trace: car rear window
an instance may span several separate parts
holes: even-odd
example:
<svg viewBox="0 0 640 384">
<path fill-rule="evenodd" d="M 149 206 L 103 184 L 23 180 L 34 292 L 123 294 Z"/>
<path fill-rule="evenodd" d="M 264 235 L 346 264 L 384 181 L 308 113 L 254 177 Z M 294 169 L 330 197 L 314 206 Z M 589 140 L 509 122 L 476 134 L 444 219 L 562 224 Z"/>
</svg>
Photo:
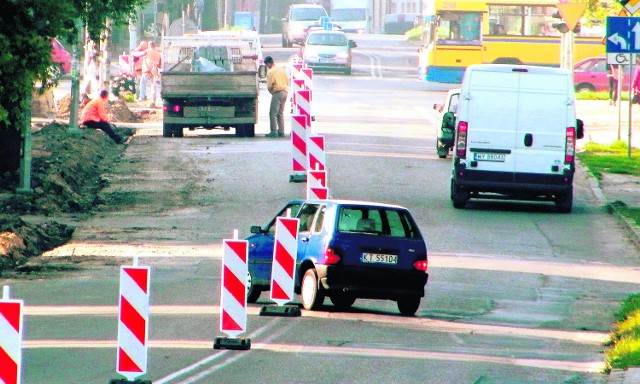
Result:
<svg viewBox="0 0 640 384">
<path fill-rule="evenodd" d="M 404 238 L 416 239 L 420 239 L 420 234 L 408 211 L 379 207 L 345 206 L 340 208 L 338 223 L 338 232 L 345 233 L 362 233 L 374 235 L 380 235 Z"/>
</svg>

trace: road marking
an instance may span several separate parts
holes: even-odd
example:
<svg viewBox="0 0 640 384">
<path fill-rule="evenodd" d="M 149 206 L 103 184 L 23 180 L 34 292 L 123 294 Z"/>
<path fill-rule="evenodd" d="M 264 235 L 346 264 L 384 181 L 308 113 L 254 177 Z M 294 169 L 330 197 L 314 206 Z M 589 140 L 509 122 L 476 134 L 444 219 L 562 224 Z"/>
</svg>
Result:
<svg viewBox="0 0 640 384">
<path fill-rule="evenodd" d="M 380 152 L 358 151 L 334 150 L 328 150 L 327 154 L 339 155 L 348 156 L 359 156 L 374 157 L 397 158 L 404 158 L 427 159 L 436 159 L 438 158 L 437 154 L 406 154 L 394 152 Z"/>
<path fill-rule="evenodd" d="M 556 339 L 586 344 L 602 344 L 610 334 L 601 332 L 576 331 L 534 328 L 514 327 L 458 322 L 450 322 L 442 320 L 416 317 L 411 318 L 392 315 L 373 314 L 369 313 L 303 311 L 301 316 L 312 318 L 363 322 L 375 324 L 391 325 L 395 327 L 418 330 L 449 333 L 469 333 L 515 337 Z M 26 306 L 25 311 L 25 316 L 117 316 L 119 306 Z M 155 305 L 150 307 L 150 313 L 155 316 L 212 315 L 219 315 L 220 307 L 216 305 Z M 248 315 L 258 316 L 262 306 L 248 306 L 247 311 Z M 29 343 L 38 341 L 31 339 Z"/>
<path fill-rule="evenodd" d="M 252 343 L 251 351 L 257 350 L 280 353 L 311 354 L 320 354 L 324 356 L 337 355 L 347 355 L 351 356 L 424 360 L 435 360 L 489 363 L 577 372 L 602 372 L 604 365 L 604 361 L 578 361 L 551 359 L 518 358 L 466 353 L 455 353 L 422 351 L 414 349 L 410 349 L 334 346 L 317 346 L 294 344 L 266 343 Z M 25 348 L 115 348 L 117 343 L 113 340 L 27 340 L 24 344 Z M 213 344 L 212 340 L 153 340 L 148 343 L 152 349 L 211 349 Z M 228 351 L 223 351 L 200 361 L 159 381 L 153 380 L 158 384 L 165 383 L 179 376 L 178 372 L 191 371 L 199 368 L 226 355 Z M 219 365 L 211 368 L 209 373 L 223 366 Z M 232 363 L 234 359 L 226 361 L 224 365 Z M 247 355 L 246 354 L 236 354 L 236 358 Z"/>
</svg>

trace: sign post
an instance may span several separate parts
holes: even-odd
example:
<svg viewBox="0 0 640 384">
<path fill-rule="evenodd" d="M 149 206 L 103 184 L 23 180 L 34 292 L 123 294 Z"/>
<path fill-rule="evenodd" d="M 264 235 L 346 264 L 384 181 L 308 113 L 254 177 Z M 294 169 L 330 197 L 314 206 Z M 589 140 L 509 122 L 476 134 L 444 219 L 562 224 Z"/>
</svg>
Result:
<svg viewBox="0 0 640 384">
<path fill-rule="evenodd" d="M 609 16 L 607 20 L 606 44 L 607 62 L 610 65 L 630 65 L 630 75 L 633 76 L 634 68 L 634 60 L 640 52 L 640 17 L 613 17 Z M 632 84 L 630 79 L 628 114 L 628 156 L 631 157 L 632 121 L 632 105 L 633 93 Z M 626 2 L 625 7 L 630 13 L 634 13 L 640 6 L 639 2 Z M 621 108 L 619 105 L 618 130 L 618 140 L 621 140 Z M 626 7 L 631 4 L 632 10 Z"/>
</svg>

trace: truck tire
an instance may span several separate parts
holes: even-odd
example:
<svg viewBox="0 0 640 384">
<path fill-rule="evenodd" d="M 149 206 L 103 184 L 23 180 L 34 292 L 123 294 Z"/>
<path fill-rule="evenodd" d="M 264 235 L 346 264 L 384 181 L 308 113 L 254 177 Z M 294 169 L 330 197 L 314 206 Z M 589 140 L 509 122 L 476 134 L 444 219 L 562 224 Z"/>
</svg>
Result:
<svg viewBox="0 0 640 384">
<path fill-rule="evenodd" d="M 557 194 L 555 197 L 555 202 L 558 212 L 563 213 L 570 213 L 572 209 L 573 195 L 572 187 L 565 193 Z"/>
<path fill-rule="evenodd" d="M 465 207 L 466 203 L 469 199 L 469 192 L 464 190 L 457 185 L 452 179 L 451 181 L 451 198 L 454 208 L 458 209 L 462 209 Z"/>
<path fill-rule="evenodd" d="M 172 137 L 174 132 L 174 129 L 172 124 L 163 123 L 163 137 Z"/>
<path fill-rule="evenodd" d="M 177 138 L 181 138 L 185 135 L 184 134 L 183 128 L 175 125 L 173 127 L 173 136 Z"/>
<path fill-rule="evenodd" d="M 255 124 L 245 124 L 244 131 L 244 136 L 247 137 L 255 137 Z"/>
</svg>

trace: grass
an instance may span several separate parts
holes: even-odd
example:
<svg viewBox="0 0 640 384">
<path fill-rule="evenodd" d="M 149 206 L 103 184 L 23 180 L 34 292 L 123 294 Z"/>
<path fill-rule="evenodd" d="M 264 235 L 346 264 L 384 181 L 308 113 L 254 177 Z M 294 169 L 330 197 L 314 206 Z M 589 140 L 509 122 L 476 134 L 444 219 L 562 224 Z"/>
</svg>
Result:
<svg viewBox="0 0 640 384">
<path fill-rule="evenodd" d="M 576 93 L 576 100 L 609 100 L 609 91 L 600 91 L 596 92 L 588 91 L 581 91 Z M 620 93 L 620 97 L 622 101 L 629 101 L 629 91 L 624 91 Z"/>
<path fill-rule="evenodd" d="M 629 295 L 622 304 L 620 311 L 616 314 L 617 324 L 616 330 L 613 331 L 610 338 L 611 349 L 605 353 L 606 359 L 605 369 L 608 373 L 613 369 L 625 369 L 636 366 L 640 366 L 640 294 Z"/>
<path fill-rule="evenodd" d="M 629 175 L 640 176 L 640 151 L 636 148 L 632 148 L 631 157 L 628 157 L 628 149 L 627 144 L 621 141 L 618 141 L 610 145 L 606 145 L 595 143 L 588 143 L 584 146 L 583 151 L 577 154 L 579 160 L 586 165 L 597 179 L 601 181 L 603 173 L 627 174 Z"/>
</svg>

